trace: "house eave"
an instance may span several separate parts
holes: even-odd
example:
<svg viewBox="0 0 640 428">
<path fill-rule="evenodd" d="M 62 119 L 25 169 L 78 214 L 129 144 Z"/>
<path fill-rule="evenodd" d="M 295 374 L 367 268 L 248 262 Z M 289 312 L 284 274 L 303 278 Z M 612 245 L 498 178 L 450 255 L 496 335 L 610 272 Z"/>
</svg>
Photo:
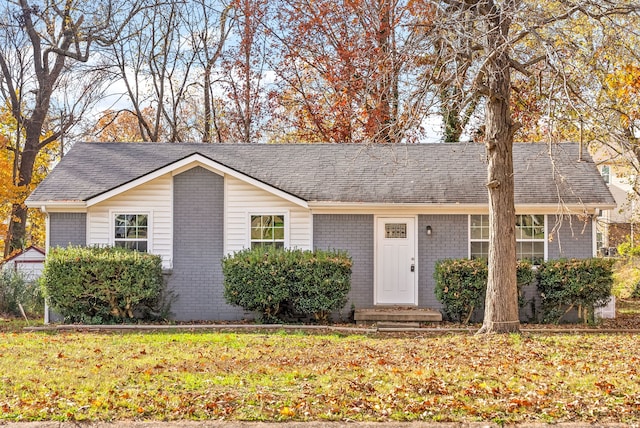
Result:
<svg viewBox="0 0 640 428">
<path fill-rule="evenodd" d="M 408 214 L 485 214 L 489 212 L 487 204 L 455 203 L 428 204 L 420 203 L 383 203 L 349 202 L 315 201 L 307 203 L 314 214 L 365 213 L 390 214 L 402 212 Z M 595 214 L 598 209 L 602 210 L 611 209 L 616 205 L 595 203 L 581 204 L 515 204 L 516 213 L 539 214 L 572 214 L 576 215 Z"/>
<path fill-rule="evenodd" d="M 32 201 L 26 200 L 25 204 L 28 208 L 32 208 L 39 209 L 43 212 L 86 212 L 87 207 L 87 203 L 84 201 Z"/>
</svg>

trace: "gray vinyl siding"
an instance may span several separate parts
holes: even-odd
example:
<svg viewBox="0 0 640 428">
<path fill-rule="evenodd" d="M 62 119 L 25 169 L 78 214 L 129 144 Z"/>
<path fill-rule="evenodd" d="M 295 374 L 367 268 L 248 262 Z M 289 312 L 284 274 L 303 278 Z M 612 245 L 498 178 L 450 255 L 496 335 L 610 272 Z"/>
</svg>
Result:
<svg viewBox="0 0 640 428">
<path fill-rule="evenodd" d="M 243 311 L 226 304 L 223 295 L 223 279 L 221 261 L 223 257 L 224 209 L 224 178 L 201 167 L 196 167 L 174 176 L 173 191 L 173 268 L 168 280 L 169 288 L 178 296 L 170 308 L 176 320 L 237 320 L 243 318 Z"/>
<path fill-rule="evenodd" d="M 439 259 L 454 258 L 468 258 L 468 215 L 420 215 L 418 219 L 418 227 L 417 231 L 418 237 L 419 283 L 418 288 L 419 306 L 436 309 L 440 309 L 442 305 L 436 298 L 434 293 L 435 283 L 433 276 L 435 264 Z M 426 228 L 429 224 L 432 230 L 431 236 L 426 234 Z"/>
<path fill-rule="evenodd" d="M 66 247 L 70 245 L 86 245 L 86 213 L 49 213 L 49 245 L 51 248 L 58 247 Z"/>
<path fill-rule="evenodd" d="M 352 274 L 352 284 L 346 309 L 349 310 L 351 303 L 357 308 L 370 308 L 374 306 L 374 215 L 331 214 L 313 215 L 313 231 L 314 249 L 336 249 L 348 251 L 353 261 Z"/>
<path fill-rule="evenodd" d="M 561 219 L 553 215 L 547 215 L 547 222 L 548 238 L 551 238 L 548 243 L 548 260 L 563 258 L 592 258 L 594 253 L 593 247 L 594 243 L 592 221 L 590 217 L 585 220 L 581 219 L 576 216 L 565 216 Z"/>
</svg>

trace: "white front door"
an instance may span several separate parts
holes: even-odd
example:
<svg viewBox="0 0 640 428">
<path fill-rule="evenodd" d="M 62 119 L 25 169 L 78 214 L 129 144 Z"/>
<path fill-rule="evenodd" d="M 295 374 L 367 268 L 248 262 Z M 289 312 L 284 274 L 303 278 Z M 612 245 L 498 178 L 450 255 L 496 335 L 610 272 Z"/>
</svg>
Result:
<svg viewBox="0 0 640 428">
<path fill-rule="evenodd" d="M 402 217 L 388 218 L 378 217 L 376 233 L 377 238 L 376 253 L 376 284 L 375 303 L 381 305 L 417 305 L 417 271 L 416 256 L 415 217 Z"/>
</svg>

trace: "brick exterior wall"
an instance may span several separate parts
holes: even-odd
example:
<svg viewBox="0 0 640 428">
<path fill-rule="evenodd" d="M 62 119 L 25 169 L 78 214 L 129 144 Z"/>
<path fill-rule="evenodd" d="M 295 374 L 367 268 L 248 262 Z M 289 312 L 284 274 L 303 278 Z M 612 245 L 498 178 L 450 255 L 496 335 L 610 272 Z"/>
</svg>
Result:
<svg viewBox="0 0 640 428">
<path fill-rule="evenodd" d="M 440 309 L 442 305 L 436 298 L 434 293 L 435 283 L 433 276 L 435 264 L 439 259 L 454 258 L 468 258 L 468 215 L 420 215 L 418 219 L 418 233 L 419 287 L 418 295 L 419 299 L 419 306 L 436 309 Z M 426 235 L 426 228 L 429 224 L 433 230 L 431 235 Z"/>
<path fill-rule="evenodd" d="M 593 236 L 592 219 L 589 218 L 585 221 L 580 219 L 576 216 L 566 217 L 561 220 L 557 217 L 553 215 L 547 215 L 547 228 L 549 237 L 553 233 L 552 241 L 548 243 L 548 260 L 563 258 L 589 258 L 593 256 L 594 252 L 593 248 L 594 242 Z"/>
<path fill-rule="evenodd" d="M 346 315 L 352 304 L 357 308 L 373 308 L 374 295 L 374 215 L 345 215 L 323 214 L 313 216 L 313 249 L 336 249 L 348 251 L 353 260 L 351 289 L 348 302 L 342 313 Z"/>
<path fill-rule="evenodd" d="M 49 247 L 65 247 L 69 245 L 86 245 L 86 213 L 49 213 Z"/>
<path fill-rule="evenodd" d="M 173 191 L 174 195 L 173 222 L 173 269 L 168 278 L 168 286 L 177 296 L 177 300 L 172 303 L 171 310 L 176 320 L 238 320 L 244 317 L 243 311 L 226 303 L 223 296 L 223 279 L 221 261 L 223 257 L 224 209 L 224 178 L 197 166 L 174 177 Z"/>
</svg>

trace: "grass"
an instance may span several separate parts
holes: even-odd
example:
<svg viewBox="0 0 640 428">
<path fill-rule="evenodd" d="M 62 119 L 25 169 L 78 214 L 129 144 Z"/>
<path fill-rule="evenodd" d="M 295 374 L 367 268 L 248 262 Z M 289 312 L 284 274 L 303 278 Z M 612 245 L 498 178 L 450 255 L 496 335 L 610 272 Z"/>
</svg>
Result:
<svg viewBox="0 0 640 428">
<path fill-rule="evenodd" d="M 178 420 L 182 419 L 283 420 L 381 420 L 476 421 L 603 422 L 607 421 L 640 422 L 640 383 L 638 379 L 640 343 L 638 335 L 515 335 L 483 337 L 456 335 L 421 337 L 381 337 L 328 335 L 236 333 L 195 333 L 181 332 L 112 334 L 75 332 L 52 334 L 5 330 L 0 336 L 0 424 L 4 421 L 71 420 Z"/>
</svg>

